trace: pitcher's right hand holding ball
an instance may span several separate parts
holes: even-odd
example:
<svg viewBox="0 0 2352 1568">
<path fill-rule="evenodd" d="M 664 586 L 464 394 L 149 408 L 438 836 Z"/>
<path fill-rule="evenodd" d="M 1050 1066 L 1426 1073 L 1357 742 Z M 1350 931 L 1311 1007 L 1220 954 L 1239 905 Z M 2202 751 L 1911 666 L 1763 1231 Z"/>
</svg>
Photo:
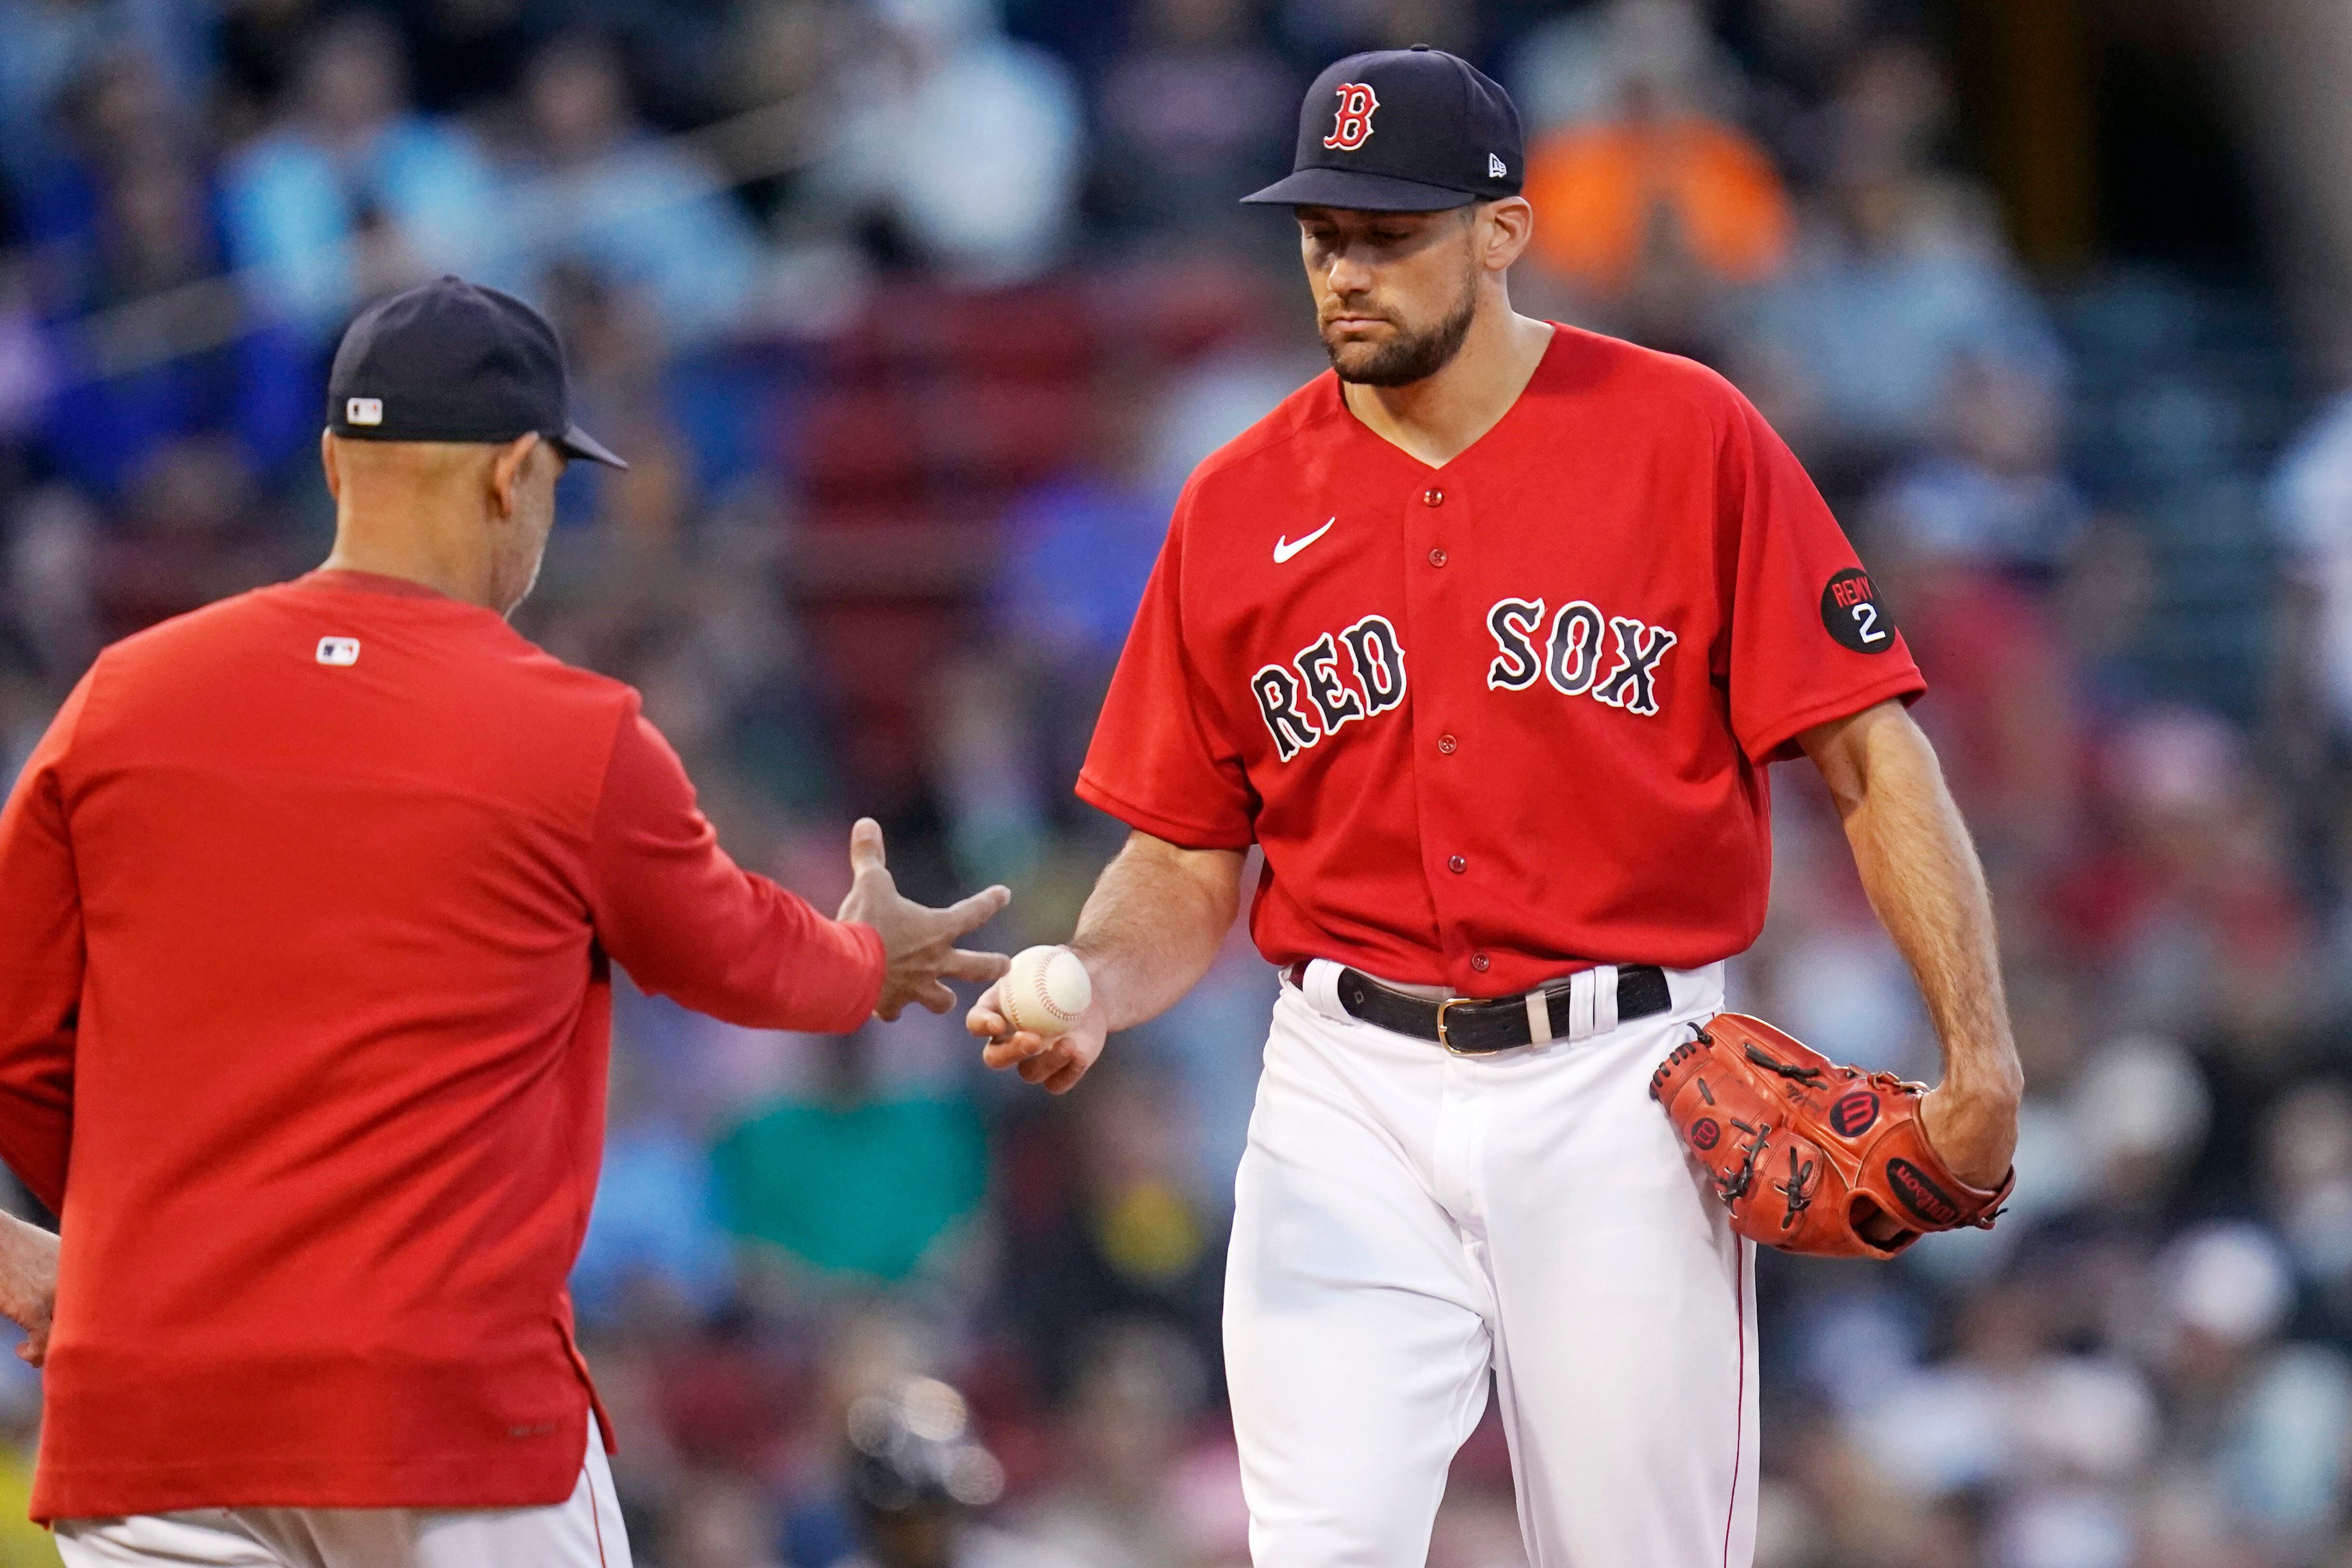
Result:
<svg viewBox="0 0 2352 1568">
<path fill-rule="evenodd" d="M 1009 972 L 982 996 L 967 1016 L 967 1029 L 986 1041 L 982 1058 L 992 1068 L 1015 1068 L 1024 1080 L 1059 1095 L 1076 1085 L 1100 1055 L 1109 1029 L 1107 1010 L 1082 962 L 1066 947 L 1031 948 L 1014 957 Z"/>
</svg>

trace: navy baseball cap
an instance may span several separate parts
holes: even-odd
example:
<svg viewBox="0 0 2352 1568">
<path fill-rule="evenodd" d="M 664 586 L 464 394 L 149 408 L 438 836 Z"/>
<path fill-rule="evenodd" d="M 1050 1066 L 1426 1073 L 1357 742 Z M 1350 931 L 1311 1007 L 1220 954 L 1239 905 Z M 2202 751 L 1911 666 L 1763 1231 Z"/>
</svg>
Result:
<svg viewBox="0 0 2352 1568">
<path fill-rule="evenodd" d="M 448 276 L 386 298 L 365 309 L 348 327 L 335 356 L 329 377 L 329 427 L 339 437 L 364 440 L 504 443 L 535 431 L 565 454 L 622 469 L 629 466 L 569 419 L 567 367 L 553 326 L 532 307 L 509 294 Z"/>
<path fill-rule="evenodd" d="M 1524 181 L 1524 139 L 1517 110 L 1503 89 L 1462 58 L 1418 45 L 1411 49 L 1374 51 L 1347 57 L 1327 68 L 1308 90 L 1303 107 L 1292 174 L 1244 198 L 1244 202 L 1384 211 L 1433 211 L 1519 194 Z"/>
</svg>

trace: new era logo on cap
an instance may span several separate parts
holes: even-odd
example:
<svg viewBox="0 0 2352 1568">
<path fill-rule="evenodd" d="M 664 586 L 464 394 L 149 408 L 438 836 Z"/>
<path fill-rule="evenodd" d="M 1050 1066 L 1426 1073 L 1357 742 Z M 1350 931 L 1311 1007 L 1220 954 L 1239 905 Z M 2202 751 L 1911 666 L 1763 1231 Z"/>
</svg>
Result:
<svg viewBox="0 0 2352 1568">
<path fill-rule="evenodd" d="M 1489 152 L 1487 158 L 1487 174 L 1489 178 L 1500 180 L 1507 177 L 1507 166 L 1499 155 Z"/>
<path fill-rule="evenodd" d="M 379 426 L 383 423 L 383 408 L 382 399 L 354 396 L 347 399 L 345 416 L 346 423 L 354 426 Z"/>
</svg>

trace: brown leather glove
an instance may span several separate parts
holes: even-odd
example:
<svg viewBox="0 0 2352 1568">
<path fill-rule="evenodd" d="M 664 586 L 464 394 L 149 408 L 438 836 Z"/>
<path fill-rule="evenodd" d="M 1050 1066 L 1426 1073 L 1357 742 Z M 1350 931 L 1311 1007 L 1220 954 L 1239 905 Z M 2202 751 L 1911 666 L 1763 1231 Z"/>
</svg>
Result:
<svg viewBox="0 0 2352 1568">
<path fill-rule="evenodd" d="M 1727 1012 L 1715 1017 L 1657 1068 L 1650 1089 L 1729 1208 L 1733 1228 L 1751 1240 L 1793 1253 L 1832 1257 L 1893 1257 L 1927 1233 L 1970 1226 L 1990 1229 L 2014 1184 L 2013 1171 L 1990 1193 L 1956 1178 L 1929 1144 L 1917 1114 L 1925 1086 L 1832 1062 L 1782 1032 L 1753 1017 Z"/>
</svg>

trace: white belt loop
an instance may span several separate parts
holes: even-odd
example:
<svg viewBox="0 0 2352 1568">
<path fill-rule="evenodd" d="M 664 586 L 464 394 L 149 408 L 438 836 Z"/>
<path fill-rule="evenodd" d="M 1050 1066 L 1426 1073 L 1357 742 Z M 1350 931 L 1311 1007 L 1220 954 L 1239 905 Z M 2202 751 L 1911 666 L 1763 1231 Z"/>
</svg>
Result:
<svg viewBox="0 0 2352 1568">
<path fill-rule="evenodd" d="M 1565 1037 L 1571 1042 L 1582 1040 L 1591 1035 L 1593 1014 L 1593 996 L 1591 970 L 1576 972 L 1569 978 L 1570 1024 Z"/>
<path fill-rule="evenodd" d="M 1609 1034 L 1618 1026 L 1618 969 L 1615 965 L 1601 964 L 1589 971 L 1592 984 L 1593 1005 L 1592 1035 Z"/>
<path fill-rule="evenodd" d="M 1551 1023 L 1549 1003 L 1546 990 L 1539 986 L 1525 994 L 1525 998 L 1531 1044 L 1549 1043 L 1554 1037 Z"/>
<path fill-rule="evenodd" d="M 1348 1022 L 1356 1022 L 1342 1003 L 1338 993 L 1338 983 L 1345 966 L 1334 961 L 1316 958 L 1305 965 L 1300 984 L 1301 995 L 1318 1012 L 1334 1019 Z"/>
</svg>

